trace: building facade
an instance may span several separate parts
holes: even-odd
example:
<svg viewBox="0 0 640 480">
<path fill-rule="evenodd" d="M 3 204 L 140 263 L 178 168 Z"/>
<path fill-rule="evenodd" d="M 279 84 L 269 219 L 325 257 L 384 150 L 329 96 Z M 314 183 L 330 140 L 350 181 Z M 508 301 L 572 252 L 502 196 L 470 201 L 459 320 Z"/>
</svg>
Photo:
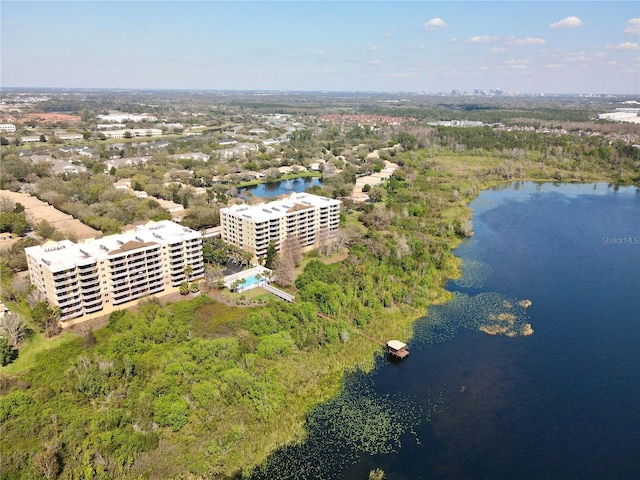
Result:
<svg viewBox="0 0 640 480">
<path fill-rule="evenodd" d="M 152 137 L 161 136 L 163 133 L 161 129 L 147 128 L 142 129 L 115 130 L 110 130 L 99 132 L 108 138 L 123 138 L 146 137 Z"/>
<path fill-rule="evenodd" d="M 47 299 L 51 305 L 59 307 L 61 322 L 97 312 L 108 306 L 116 306 L 149 295 L 160 293 L 171 287 L 178 287 L 182 281 L 202 278 L 204 274 L 201 233 L 169 221 L 164 220 L 134 227 L 122 233 L 76 244 L 70 241 L 48 242 L 41 246 L 25 248 L 31 282 Z"/>
<path fill-rule="evenodd" d="M 287 237 L 295 237 L 303 249 L 308 250 L 325 241 L 331 241 L 339 228 L 341 201 L 306 193 L 292 193 L 288 198 L 254 206 L 236 205 L 220 210 L 222 240 L 253 254 L 255 258 L 266 255 L 269 243 L 273 241 L 278 252 Z"/>
</svg>

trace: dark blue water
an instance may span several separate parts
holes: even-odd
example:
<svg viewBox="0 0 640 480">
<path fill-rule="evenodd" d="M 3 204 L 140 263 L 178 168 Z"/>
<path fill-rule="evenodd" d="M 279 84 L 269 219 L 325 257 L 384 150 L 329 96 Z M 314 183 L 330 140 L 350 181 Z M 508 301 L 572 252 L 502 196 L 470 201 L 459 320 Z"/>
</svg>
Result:
<svg viewBox="0 0 640 480">
<path fill-rule="evenodd" d="M 380 467 L 390 479 L 639 479 L 640 469 L 640 191 L 630 187 L 616 190 L 605 185 L 564 185 L 521 183 L 483 192 L 472 204 L 476 235 L 457 249 L 463 261 L 463 277 L 447 286 L 456 294 L 453 302 L 431 308 L 427 317 L 418 321 L 409 347 L 412 354 L 399 364 L 380 358 L 373 373 L 349 375 L 339 396 L 315 410 L 308 419 L 309 437 L 304 444 L 279 450 L 255 478 L 366 479 L 370 471 Z M 510 314 L 512 336 L 483 334 L 478 327 L 509 324 L 509 320 L 494 320 L 498 314 Z M 528 323 L 534 329 L 533 335 L 523 337 L 521 327 Z M 533 301 L 529 309 L 517 305 L 524 298 Z"/>
<path fill-rule="evenodd" d="M 314 177 L 306 177 L 304 178 L 300 178 L 275 182 L 256 185 L 239 189 L 239 196 L 244 196 L 248 193 L 255 197 L 263 197 L 272 198 L 283 194 L 287 195 L 293 192 L 301 193 L 311 186 L 321 186 L 322 182 L 320 178 Z"/>
</svg>

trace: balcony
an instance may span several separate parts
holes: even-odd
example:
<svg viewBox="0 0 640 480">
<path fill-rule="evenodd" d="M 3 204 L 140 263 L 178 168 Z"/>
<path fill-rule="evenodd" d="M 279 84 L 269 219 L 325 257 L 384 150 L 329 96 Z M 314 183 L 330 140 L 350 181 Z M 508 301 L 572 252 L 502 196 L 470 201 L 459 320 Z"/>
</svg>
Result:
<svg viewBox="0 0 640 480">
<path fill-rule="evenodd" d="M 125 295 L 125 296 L 118 297 L 114 297 L 113 301 L 113 305 L 117 305 L 123 303 L 124 303 L 130 300 L 130 296 L 129 295 Z"/>
<path fill-rule="evenodd" d="M 164 284 L 159 285 L 155 286 L 149 288 L 149 294 L 157 293 L 163 291 L 164 289 Z"/>
<path fill-rule="evenodd" d="M 81 280 L 80 284 L 81 288 L 85 288 L 97 285 L 99 285 L 100 281 L 100 279 L 96 277 L 92 278 L 90 278 L 85 280 Z"/>
<path fill-rule="evenodd" d="M 64 276 L 56 278 L 54 278 L 54 283 L 56 287 L 56 288 L 62 286 L 66 285 L 66 284 L 75 282 L 77 277 L 76 278 L 75 272 L 72 276 L 72 274 L 68 274 Z"/>
<path fill-rule="evenodd" d="M 83 296 L 90 295 L 100 291 L 100 286 L 98 285 L 95 286 L 86 288 L 82 288 L 82 290 L 81 291 Z"/>
<path fill-rule="evenodd" d="M 59 308 L 60 306 L 61 312 L 68 312 L 75 309 L 80 307 L 81 303 L 79 300 L 74 299 L 70 302 L 58 303 Z"/>
<path fill-rule="evenodd" d="M 86 314 L 93 313 L 99 311 L 103 309 L 103 305 L 101 301 L 100 303 L 95 306 L 89 307 L 90 306 L 85 306 L 85 312 Z"/>
<path fill-rule="evenodd" d="M 58 279 L 67 276 L 71 275 L 75 275 L 75 267 L 71 269 L 64 270 L 62 271 L 54 272 L 53 275 L 54 279 Z"/>
<path fill-rule="evenodd" d="M 64 296 L 70 292 L 74 292 L 78 290 L 78 286 L 77 284 L 73 284 L 68 286 L 64 287 L 61 288 L 56 286 L 55 290 L 55 294 L 58 296 Z"/>
<path fill-rule="evenodd" d="M 94 304 L 97 302 L 101 302 L 102 295 L 98 291 L 97 293 L 90 295 L 83 295 L 83 301 L 85 305 L 90 304 Z"/>
</svg>

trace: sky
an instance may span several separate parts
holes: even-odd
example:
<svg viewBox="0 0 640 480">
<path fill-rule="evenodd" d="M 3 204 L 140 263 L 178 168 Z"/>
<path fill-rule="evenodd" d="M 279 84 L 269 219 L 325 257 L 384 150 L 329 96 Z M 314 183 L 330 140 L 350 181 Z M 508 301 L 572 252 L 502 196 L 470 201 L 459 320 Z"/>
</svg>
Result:
<svg viewBox="0 0 640 480">
<path fill-rule="evenodd" d="M 528 93 L 640 94 L 640 1 L 391 1 L 91 1 L 2 1 L 0 5 L 0 87 L 12 87 L 336 91 L 419 92 L 427 93 L 500 89 L 505 92 Z"/>
</svg>

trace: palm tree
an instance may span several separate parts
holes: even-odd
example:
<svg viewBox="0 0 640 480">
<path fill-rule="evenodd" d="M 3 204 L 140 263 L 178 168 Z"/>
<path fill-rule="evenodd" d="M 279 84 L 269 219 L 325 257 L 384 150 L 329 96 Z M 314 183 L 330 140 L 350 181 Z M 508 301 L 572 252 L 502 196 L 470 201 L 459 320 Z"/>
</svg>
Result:
<svg viewBox="0 0 640 480">
<path fill-rule="evenodd" d="M 190 281 L 190 277 L 193 273 L 193 269 L 192 265 L 188 264 L 187 264 L 184 269 L 184 273 L 186 277 L 186 281 L 188 282 Z"/>
</svg>

